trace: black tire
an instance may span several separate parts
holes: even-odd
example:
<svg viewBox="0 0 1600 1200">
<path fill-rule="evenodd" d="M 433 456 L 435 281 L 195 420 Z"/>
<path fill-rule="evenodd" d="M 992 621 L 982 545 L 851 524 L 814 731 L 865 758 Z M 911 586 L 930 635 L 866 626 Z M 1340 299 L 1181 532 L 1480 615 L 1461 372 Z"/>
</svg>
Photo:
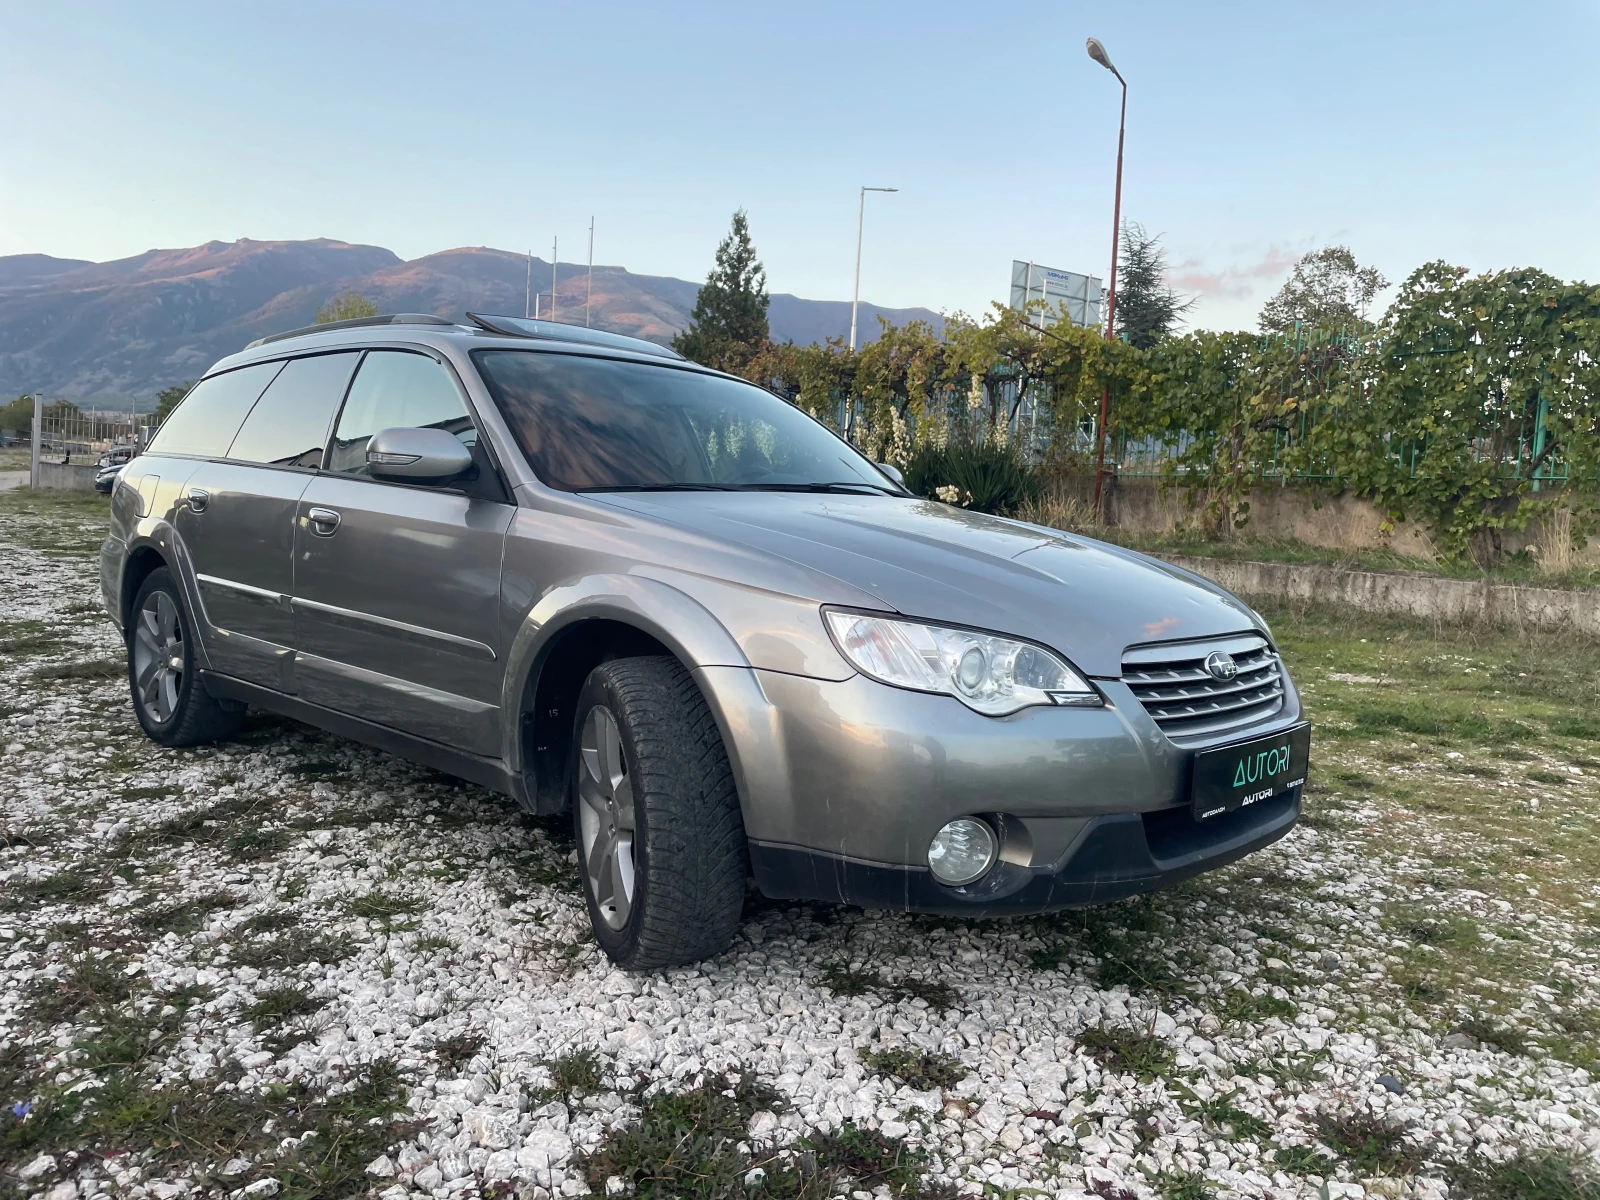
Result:
<svg viewBox="0 0 1600 1200">
<path fill-rule="evenodd" d="M 683 665 L 671 657 L 638 657 L 604 662 L 587 677 L 576 707 L 569 787 L 583 890 L 598 943 L 611 960 L 625 969 L 637 971 L 684 965 L 723 953 L 737 933 L 748 878 L 748 853 L 737 792 L 721 735 L 699 688 Z M 617 902 L 617 875 L 609 868 L 620 856 L 604 859 L 608 811 L 619 826 L 626 825 L 629 810 L 633 890 L 624 916 Z M 614 767 L 602 766 L 596 738 L 609 716 L 616 731 Z M 613 777 L 618 769 L 624 774 L 605 804 L 594 803 L 607 787 L 600 776 Z"/>
<path fill-rule="evenodd" d="M 184 747 L 207 744 L 226 739 L 236 733 L 243 719 L 243 709 L 225 708 L 207 692 L 198 679 L 194 629 L 180 591 L 168 568 L 154 569 L 143 582 L 130 609 L 126 632 L 129 683 L 135 715 L 148 737 L 166 747 Z M 167 639 L 172 631 L 178 636 L 176 644 Z M 141 670 L 147 675 L 141 684 Z"/>
</svg>

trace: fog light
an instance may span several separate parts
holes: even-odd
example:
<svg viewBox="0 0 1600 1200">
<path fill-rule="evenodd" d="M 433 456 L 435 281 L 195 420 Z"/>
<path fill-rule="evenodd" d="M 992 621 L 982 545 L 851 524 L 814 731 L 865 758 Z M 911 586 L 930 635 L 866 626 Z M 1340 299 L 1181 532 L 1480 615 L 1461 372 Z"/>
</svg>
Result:
<svg viewBox="0 0 1600 1200">
<path fill-rule="evenodd" d="M 958 886 L 973 882 L 989 870 L 997 856 L 997 839 L 991 827 L 983 821 L 972 818 L 960 818 L 942 826 L 930 843 L 928 853 L 930 870 L 941 883 Z"/>
</svg>

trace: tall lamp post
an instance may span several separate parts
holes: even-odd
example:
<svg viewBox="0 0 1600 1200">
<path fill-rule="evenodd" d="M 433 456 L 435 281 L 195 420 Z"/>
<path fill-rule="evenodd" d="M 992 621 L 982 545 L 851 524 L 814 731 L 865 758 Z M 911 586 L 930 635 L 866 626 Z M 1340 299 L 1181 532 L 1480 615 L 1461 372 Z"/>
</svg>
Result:
<svg viewBox="0 0 1600 1200">
<path fill-rule="evenodd" d="M 1109 342 L 1113 337 L 1116 296 L 1116 280 L 1119 251 L 1120 211 L 1127 90 L 1126 82 L 1114 66 L 1101 42 L 1091 36 L 1085 43 L 1089 56 L 1115 76 L 1122 88 L 1115 187 L 1112 251 L 1105 328 L 1105 337 Z M 1109 410 L 1109 381 L 1103 391 L 1097 428 L 1096 472 L 1094 498 L 1094 511 L 1097 522 L 1103 519 L 1103 491 L 1106 432 Z"/>
<path fill-rule="evenodd" d="M 898 188 L 886 187 L 871 187 L 863 186 L 860 190 L 858 205 L 858 233 L 849 343 L 850 351 L 855 351 L 857 338 L 857 313 L 859 298 L 859 284 L 864 214 L 864 198 L 867 191 L 889 193 L 897 192 Z"/>
</svg>

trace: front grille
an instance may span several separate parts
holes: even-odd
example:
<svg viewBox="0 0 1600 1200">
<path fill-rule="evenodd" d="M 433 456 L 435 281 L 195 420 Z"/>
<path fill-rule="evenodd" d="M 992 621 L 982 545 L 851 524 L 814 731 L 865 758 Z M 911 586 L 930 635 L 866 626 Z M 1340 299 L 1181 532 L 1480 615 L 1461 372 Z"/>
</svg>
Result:
<svg viewBox="0 0 1600 1200">
<path fill-rule="evenodd" d="M 1265 638 L 1255 634 L 1244 634 L 1202 641 L 1158 644 L 1130 648 L 1123 655 L 1122 679 L 1161 729 L 1174 739 L 1188 740 L 1209 738 L 1262 720 L 1280 712 L 1284 701 L 1284 682 L 1279 659 Z M 1217 681 L 1205 668 L 1206 658 L 1215 651 L 1232 656 L 1238 673 L 1228 681 Z"/>
</svg>

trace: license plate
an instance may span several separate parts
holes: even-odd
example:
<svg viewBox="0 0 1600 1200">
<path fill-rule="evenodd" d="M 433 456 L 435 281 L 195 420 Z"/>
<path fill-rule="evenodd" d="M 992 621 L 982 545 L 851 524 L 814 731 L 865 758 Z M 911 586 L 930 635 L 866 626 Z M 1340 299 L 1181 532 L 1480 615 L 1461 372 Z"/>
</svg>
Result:
<svg viewBox="0 0 1600 1200">
<path fill-rule="evenodd" d="M 1205 820 L 1275 797 L 1304 784 L 1309 761 L 1310 726 L 1302 724 L 1268 736 L 1237 744 L 1198 752 L 1194 761 L 1192 793 L 1192 811 L 1196 820 Z"/>
</svg>

